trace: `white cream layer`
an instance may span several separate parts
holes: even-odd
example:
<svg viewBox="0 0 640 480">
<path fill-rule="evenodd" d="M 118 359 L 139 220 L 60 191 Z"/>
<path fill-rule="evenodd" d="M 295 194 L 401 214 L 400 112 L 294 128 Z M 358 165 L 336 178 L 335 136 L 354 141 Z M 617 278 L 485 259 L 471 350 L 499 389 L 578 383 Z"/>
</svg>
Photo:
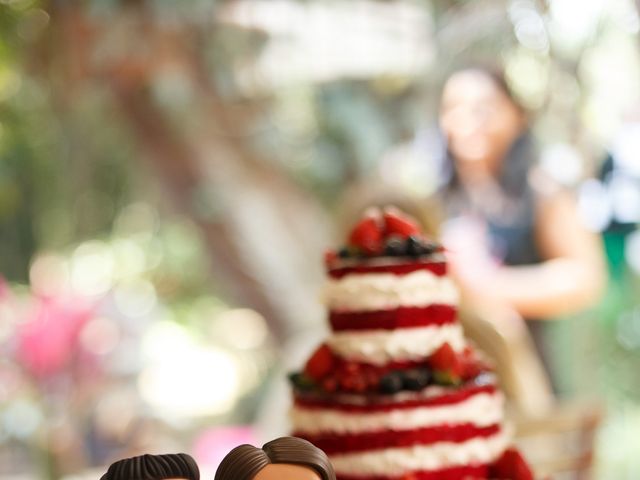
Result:
<svg viewBox="0 0 640 480">
<path fill-rule="evenodd" d="M 437 406 L 426 406 L 368 413 L 341 411 L 337 409 L 321 408 L 307 408 L 295 405 L 291 411 L 291 420 L 295 431 L 313 435 L 324 433 L 341 434 L 353 434 L 389 430 L 409 430 L 447 424 L 455 424 L 468 423 L 481 427 L 489 426 L 503 421 L 504 413 L 504 396 L 499 392 L 493 393 L 480 393 L 456 404 Z"/>
<path fill-rule="evenodd" d="M 501 432 L 490 437 L 484 438 L 475 438 L 462 443 L 441 442 L 430 445 L 419 445 L 403 448 L 395 448 L 365 452 L 336 455 L 330 457 L 336 473 L 345 475 L 374 476 L 390 476 L 397 477 L 413 471 L 428 470 L 433 470 L 462 465 L 491 463 L 500 456 L 508 444 L 508 436 Z"/>
<path fill-rule="evenodd" d="M 465 348 L 465 341 L 462 328 L 459 324 L 448 324 L 423 327 L 404 328 L 393 330 L 356 330 L 335 332 L 327 338 L 327 343 L 335 354 L 345 359 L 377 365 L 383 365 L 393 361 L 422 361 L 447 341 L 455 351 L 459 351 Z"/>
<path fill-rule="evenodd" d="M 427 306 L 431 304 L 437 304 L 458 305 L 458 292 L 452 280 L 446 276 L 438 276 L 429 271 L 421 270 L 404 275 L 398 275 L 389 273 L 350 274 L 340 279 L 330 279 L 325 286 L 322 293 L 322 299 L 329 309 L 341 311 L 368 311 L 392 309 L 404 306 Z"/>
</svg>

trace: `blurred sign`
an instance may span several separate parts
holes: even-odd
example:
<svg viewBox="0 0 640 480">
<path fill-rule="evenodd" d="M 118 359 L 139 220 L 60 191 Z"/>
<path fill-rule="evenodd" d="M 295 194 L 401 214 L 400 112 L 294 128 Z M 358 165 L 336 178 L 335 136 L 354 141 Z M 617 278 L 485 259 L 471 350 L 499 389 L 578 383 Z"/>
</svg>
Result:
<svg viewBox="0 0 640 480">
<path fill-rule="evenodd" d="M 277 0 L 266 2 L 242 1 L 229 3 L 217 19 L 221 22 L 266 32 L 270 38 L 255 64 L 247 65 L 244 74 L 247 83 L 258 89 L 303 81 L 326 81 L 342 77 L 367 78 L 378 75 L 416 75 L 424 71 L 431 63 L 435 56 L 431 17 L 426 9 L 415 4 L 400 1 L 388 2 L 359 1 L 339 3 L 317 2 L 304 3 L 286 0 Z"/>
</svg>

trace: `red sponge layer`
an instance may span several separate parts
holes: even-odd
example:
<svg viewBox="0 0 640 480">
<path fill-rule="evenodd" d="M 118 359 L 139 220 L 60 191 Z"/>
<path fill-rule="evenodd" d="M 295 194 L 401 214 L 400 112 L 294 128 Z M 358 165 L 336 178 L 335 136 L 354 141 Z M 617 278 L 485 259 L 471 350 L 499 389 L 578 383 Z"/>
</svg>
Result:
<svg viewBox="0 0 640 480">
<path fill-rule="evenodd" d="M 329 454 L 338 454 L 414 446 L 415 445 L 428 445 L 440 442 L 461 443 L 476 438 L 487 438 L 500 432 L 500 425 L 496 424 L 484 427 L 479 427 L 469 423 L 451 425 L 445 424 L 432 427 L 418 428 L 411 430 L 396 431 L 392 430 L 355 434 L 337 435 L 306 435 L 301 432 L 294 432 L 294 436 L 304 438 Z"/>
<path fill-rule="evenodd" d="M 404 263 L 363 263 L 336 267 L 329 270 L 328 274 L 331 278 L 338 279 L 350 274 L 385 273 L 390 273 L 398 275 L 405 275 L 416 271 L 425 270 L 429 271 L 438 276 L 444 276 L 447 272 L 447 265 L 445 261 L 413 261 Z"/>
<path fill-rule="evenodd" d="M 455 323 L 457 318 L 457 311 L 456 306 L 440 304 L 432 304 L 425 307 L 401 307 L 390 310 L 384 310 L 360 312 L 346 312 L 330 311 L 329 320 L 333 331 L 356 330 L 372 330 L 376 329 L 393 330 L 399 328 L 421 327 L 433 325 L 437 326 Z"/>
<path fill-rule="evenodd" d="M 470 465 L 468 466 L 459 466 L 427 471 L 418 471 L 400 475 L 388 476 L 356 476 L 337 474 L 337 480 L 463 480 L 476 480 L 489 478 L 489 465 Z"/>
</svg>

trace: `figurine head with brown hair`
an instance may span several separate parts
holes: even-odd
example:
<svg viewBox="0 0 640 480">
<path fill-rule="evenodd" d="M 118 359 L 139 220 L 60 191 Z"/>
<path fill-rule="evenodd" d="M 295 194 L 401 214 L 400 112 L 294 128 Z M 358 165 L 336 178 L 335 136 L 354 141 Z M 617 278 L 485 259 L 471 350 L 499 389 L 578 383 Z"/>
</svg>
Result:
<svg viewBox="0 0 640 480">
<path fill-rule="evenodd" d="M 245 444 L 234 448 L 222 461 L 216 472 L 214 480 L 336 480 L 333 468 L 325 453 L 306 440 L 294 437 L 281 437 L 267 443 L 260 448 Z"/>
<path fill-rule="evenodd" d="M 200 471 L 194 459 L 185 453 L 173 453 L 164 455 L 141 455 L 137 457 L 125 458 L 112 464 L 100 480 L 200 480 Z"/>
<path fill-rule="evenodd" d="M 177 454 L 151 455 L 147 454 L 135 457 L 120 460 L 112 464 L 100 480 L 199 480 L 200 476 L 199 469 L 194 459 L 190 456 L 183 453 Z"/>
</svg>

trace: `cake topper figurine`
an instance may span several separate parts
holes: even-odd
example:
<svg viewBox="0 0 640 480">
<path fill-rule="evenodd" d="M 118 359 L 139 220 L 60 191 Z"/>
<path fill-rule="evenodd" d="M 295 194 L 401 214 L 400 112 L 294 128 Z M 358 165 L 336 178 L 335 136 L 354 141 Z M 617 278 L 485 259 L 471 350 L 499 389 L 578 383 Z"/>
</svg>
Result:
<svg viewBox="0 0 640 480">
<path fill-rule="evenodd" d="M 324 452 L 306 440 L 294 437 L 282 437 L 271 441 L 259 448 L 246 444 L 236 447 L 223 459 L 216 472 L 214 480 L 337 480 L 333 468 L 328 458 Z"/>
<path fill-rule="evenodd" d="M 148 454 L 120 460 L 112 464 L 100 480 L 200 480 L 200 474 L 199 469 L 194 459 L 189 455 L 182 453 L 175 454 L 153 455 Z"/>
</svg>

